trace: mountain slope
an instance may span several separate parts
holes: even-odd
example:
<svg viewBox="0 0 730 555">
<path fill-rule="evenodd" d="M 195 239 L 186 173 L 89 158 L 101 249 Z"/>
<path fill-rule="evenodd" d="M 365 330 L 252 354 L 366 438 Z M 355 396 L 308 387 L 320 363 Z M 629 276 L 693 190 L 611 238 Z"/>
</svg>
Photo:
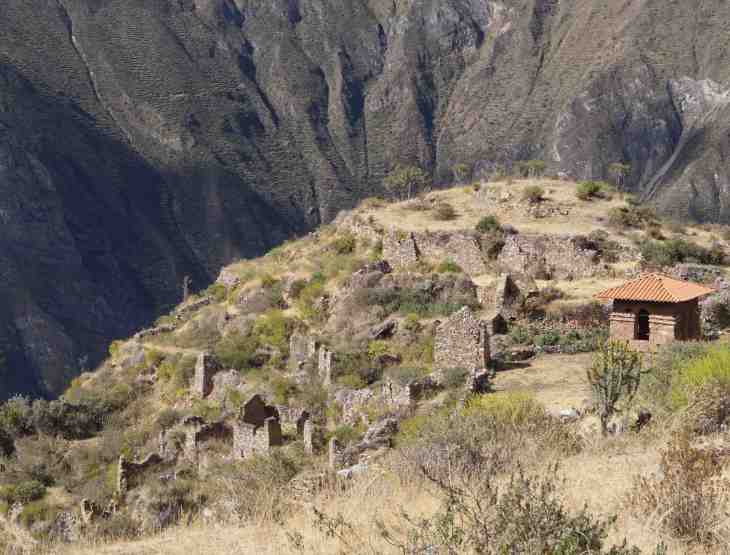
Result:
<svg viewBox="0 0 730 555">
<path fill-rule="evenodd" d="M 727 221 L 729 181 L 725 163 L 729 114 L 722 84 L 728 82 L 728 4 L 718 0 L 695 3 L 660 0 L 525 0 L 313 1 L 193 0 L 44 0 L 41 7 L 19 0 L 6 1 L 0 19 L 0 198 L 4 232 L 1 236 L 3 392 L 57 393 L 87 355 L 93 365 L 107 340 L 126 335 L 178 299 L 183 276 L 192 275 L 195 287 L 203 287 L 223 264 L 238 257 L 257 255 L 285 238 L 332 219 L 339 210 L 379 191 L 382 178 L 396 162 L 417 163 L 433 172 L 438 182 L 449 181 L 454 163 L 467 163 L 479 178 L 518 159 L 544 158 L 551 173 L 565 172 L 576 178 L 605 177 L 609 163 L 623 161 L 632 165 L 625 184 L 665 211 L 681 217 Z"/>
</svg>

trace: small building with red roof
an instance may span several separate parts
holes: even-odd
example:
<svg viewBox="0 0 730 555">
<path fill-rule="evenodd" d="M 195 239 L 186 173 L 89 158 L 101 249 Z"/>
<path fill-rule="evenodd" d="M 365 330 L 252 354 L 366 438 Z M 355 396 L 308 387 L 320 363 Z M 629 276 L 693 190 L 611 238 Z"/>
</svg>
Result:
<svg viewBox="0 0 730 555">
<path fill-rule="evenodd" d="M 644 274 L 638 278 L 599 293 L 595 297 L 601 300 L 611 300 L 613 305 L 610 321 L 610 334 L 612 338 L 626 340 L 630 342 L 634 348 L 645 351 L 654 350 L 657 346 L 677 341 L 698 340 L 702 338 L 699 309 L 699 299 L 706 295 L 713 293 L 713 289 L 697 284 L 678 280 L 659 274 Z"/>
</svg>

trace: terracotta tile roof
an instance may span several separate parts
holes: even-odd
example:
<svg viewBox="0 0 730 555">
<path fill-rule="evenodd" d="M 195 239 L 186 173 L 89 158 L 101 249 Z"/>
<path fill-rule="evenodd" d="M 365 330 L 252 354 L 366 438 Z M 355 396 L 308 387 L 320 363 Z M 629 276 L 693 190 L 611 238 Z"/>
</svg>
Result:
<svg viewBox="0 0 730 555">
<path fill-rule="evenodd" d="M 714 292 L 714 290 L 694 283 L 676 280 L 659 274 L 645 274 L 638 278 L 627 282 L 623 285 L 606 290 L 595 295 L 596 299 L 606 299 L 674 303 L 685 302 Z"/>
</svg>

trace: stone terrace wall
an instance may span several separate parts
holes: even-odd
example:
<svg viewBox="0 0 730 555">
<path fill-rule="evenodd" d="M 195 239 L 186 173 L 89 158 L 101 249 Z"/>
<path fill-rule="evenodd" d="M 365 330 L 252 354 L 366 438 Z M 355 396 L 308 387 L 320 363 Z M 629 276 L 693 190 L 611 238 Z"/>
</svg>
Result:
<svg viewBox="0 0 730 555">
<path fill-rule="evenodd" d="M 478 370 L 486 368 L 489 362 L 489 339 L 486 322 L 477 319 L 468 307 L 464 307 L 437 327 L 434 348 L 434 365 L 437 370 L 444 370 L 454 368 L 462 368 L 469 371 Z"/>
<path fill-rule="evenodd" d="M 404 269 L 414 265 L 418 262 L 418 251 L 413 233 L 409 233 L 394 231 L 388 231 L 383 238 L 383 259 L 389 262 L 392 267 L 396 269 Z"/>
<path fill-rule="evenodd" d="M 605 269 L 598 262 L 598 255 L 596 251 L 583 249 L 578 246 L 578 242 L 573 236 L 554 236 L 534 234 L 507 235 L 505 245 L 497 260 L 498 264 L 504 271 L 522 273 L 534 277 L 542 278 L 549 277 L 553 279 L 576 279 L 595 276 Z"/>
</svg>

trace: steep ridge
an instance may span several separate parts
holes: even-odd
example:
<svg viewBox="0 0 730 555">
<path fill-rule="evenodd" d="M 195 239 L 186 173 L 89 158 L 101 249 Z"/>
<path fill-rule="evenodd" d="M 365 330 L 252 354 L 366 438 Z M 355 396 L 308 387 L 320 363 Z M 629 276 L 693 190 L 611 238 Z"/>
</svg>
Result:
<svg viewBox="0 0 730 555">
<path fill-rule="evenodd" d="M 382 177 L 397 163 L 420 164 L 441 183 L 450 182 L 454 164 L 466 163 L 478 179 L 520 160 L 545 159 L 549 173 L 564 172 L 577 179 L 603 178 L 614 161 L 631 165 L 624 184 L 664 211 L 679 217 L 727 222 L 730 218 L 730 179 L 725 164 L 730 113 L 725 104 L 714 104 L 730 79 L 726 22 L 730 7 L 723 1 L 610 0 L 455 0 L 312 2 L 233 0 L 47 0 L 41 9 L 21 0 L 7 0 L 0 19 L 0 186 L 3 193 L 3 297 L 8 297 L 0 321 L 5 367 L 0 383 L 3 397 L 16 391 L 55 394 L 87 358 L 93 364 L 110 338 L 127 334 L 179 299 L 180 283 L 187 274 L 202 288 L 227 261 L 260 254 L 281 240 L 327 222 L 361 198 L 381 192 Z M 685 113 L 688 94 L 704 111 L 687 126 Z"/>
</svg>

